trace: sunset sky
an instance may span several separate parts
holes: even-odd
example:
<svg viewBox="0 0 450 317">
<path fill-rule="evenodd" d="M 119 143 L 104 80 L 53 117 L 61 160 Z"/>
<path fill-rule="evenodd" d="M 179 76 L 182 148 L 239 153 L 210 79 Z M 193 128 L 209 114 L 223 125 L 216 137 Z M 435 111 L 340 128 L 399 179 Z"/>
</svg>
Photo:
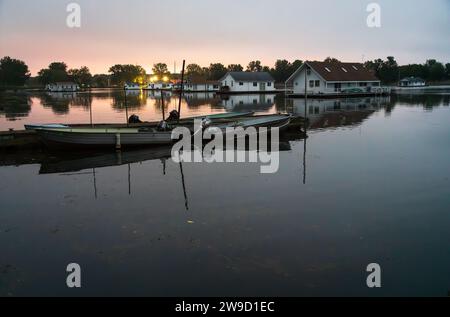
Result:
<svg viewBox="0 0 450 317">
<path fill-rule="evenodd" d="M 382 28 L 368 28 L 366 24 L 366 5 L 375 1 L 355 0 L 338 1 L 334 0 L 301 1 L 297 0 L 230 0 L 226 1 L 206 0 L 80 0 L 76 1 L 54 0 L 0 0 L 0 57 L 7 55 L 24 60 L 28 64 L 33 75 L 53 61 L 64 61 L 71 67 L 89 66 L 92 73 L 106 73 L 111 65 L 121 63 L 140 64 L 149 72 L 155 62 L 166 62 L 172 72 L 175 60 L 179 70 L 182 59 L 205 66 L 212 62 L 248 64 L 250 60 L 260 59 L 265 65 L 272 66 L 276 59 L 322 60 L 329 55 L 344 61 L 359 61 L 394 55 L 401 64 L 416 62 L 423 63 L 428 57 L 450 63 L 450 0 L 444 0 L 387 0 L 377 1 L 382 7 Z M 74 1 L 81 6 L 81 28 L 67 28 L 66 23 L 66 5 Z"/>
</svg>

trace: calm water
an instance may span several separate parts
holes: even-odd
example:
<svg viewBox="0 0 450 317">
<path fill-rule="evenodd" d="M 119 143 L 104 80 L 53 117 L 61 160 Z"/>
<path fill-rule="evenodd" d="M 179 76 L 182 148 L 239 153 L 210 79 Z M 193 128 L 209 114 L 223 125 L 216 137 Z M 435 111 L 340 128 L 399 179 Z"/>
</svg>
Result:
<svg viewBox="0 0 450 317">
<path fill-rule="evenodd" d="M 0 93 L 0 131 L 11 129 L 20 130 L 24 128 L 24 124 L 33 123 L 91 123 L 91 109 L 92 111 L 92 123 L 126 123 L 127 115 L 137 114 L 142 121 L 157 121 L 162 120 L 162 104 L 160 92 L 132 91 L 127 92 L 126 99 L 124 90 L 96 90 L 92 92 L 76 93 Z M 284 99 L 273 95 L 252 95 L 232 96 L 228 98 L 220 98 L 211 93 L 187 94 L 182 100 L 181 107 L 182 116 L 189 117 L 212 113 L 220 113 L 232 111 L 255 111 L 263 113 L 271 113 L 285 110 Z M 179 99 L 177 95 L 166 92 L 164 96 L 164 110 L 167 117 L 169 112 L 178 108 Z"/>
<path fill-rule="evenodd" d="M 312 122 L 306 143 L 293 135 L 285 137 L 279 172 L 271 175 L 259 174 L 259 164 L 176 164 L 168 158 L 166 148 L 118 154 L 2 153 L 0 172 L 0 295 L 72 295 L 229 296 L 238 295 L 261 296 L 348 295 L 447 296 L 450 286 L 450 95 L 428 96 L 405 96 L 396 98 L 312 101 L 305 107 Z M 69 117 L 81 122 L 89 121 L 89 110 L 77 99 L 56 107 L 41 96 L 30 96 L 30 108 L 21 110 L 22 116 L 3 110 L 0 125 L 2 129 L 19 126 L 26 122 L 66 122 Z M 240 108 L 257 108 L 269 112 L 281 111 L 285 100 L 260 102 L 259 95 L 256 102 L 233 102 L 233 107 L 216 98 L 183 102 L 185 113 L 218 112 Z M 112 95 L 90 97 L 99 121 L 123 119 L 123 110 Z M 82 289 L 74 291 L 65 287 L 66 265 L 74 261 L 82 266 Z M 370 291 L 366 286 L 366 266 L 374 261 L 382 266 L 382 289 Z M 134 111 L 147 121 L 161 113 L 154 99 L 145 99 Z M 288 101 L 287 108 L 300 114 L 305 112 L 304 100 Z"/>
</svg>

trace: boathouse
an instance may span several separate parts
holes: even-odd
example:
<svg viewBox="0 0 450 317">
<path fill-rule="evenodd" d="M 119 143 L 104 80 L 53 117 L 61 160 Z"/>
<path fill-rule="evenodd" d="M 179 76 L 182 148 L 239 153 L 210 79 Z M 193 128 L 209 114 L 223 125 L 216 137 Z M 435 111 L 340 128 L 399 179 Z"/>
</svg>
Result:
<svg viewBox="0 0 450 317">
<path fill-rule="evenodd" d="M 426 81 L 418 77 L 408 77 L 401 80 L 400 79 L 399 86 L 402 87 L 422 87 L 426 86 Z"/>
<path fill-rule="evenodd" d="M 76 83 L 72 82 L 58 82 L 50 84 L 49 83 L 46 87 L 46 90 L 52 92 L 75 92 L 79 90 L 79 86 Z"/>
<path fill-rule="evenodd" d="M 190 92 L 215 92 L 219 91 L 220 87 L 220 83 L 217 81 L 206 80 L 195 78 L 197 79 L 188 79 L 185 84 L 184 87 L 185 91 Z"/>
<path fill-rule="evenodd" d="M 267 72 L 228 72 L 220 81 L 220 91 L 224 93 L 258 93 L 275 92 L 275 81 L 271 75 Z"/>
<path fill-rule="evenodd" d="M 125 83 L 124 88 L 126 90 L 141 90 L 141 86 L 139 84 L 135 83 Z"/>
<path fill-rule="evenodd" d="M 304 96 L 306 91 L 308 95 L 330 95 L 334 96 L 339 95 L 366 94 L 370 94 L 381 91 L 381 82 L 372 71 L 366 68 L 363 64 L 359 63 L 325 62 L 307 61 L 292 74 L 286 82 L 286 86 L 292 86 L 293 95 Z"/>
<path fill-rule="evenodd" d="M 173 85 L 171 82 L 159 81 L 157 82 L 153 82 L 148 84 L 146 87 L 147 90 L 171 90 L 173 89 Z"/>
</svg>

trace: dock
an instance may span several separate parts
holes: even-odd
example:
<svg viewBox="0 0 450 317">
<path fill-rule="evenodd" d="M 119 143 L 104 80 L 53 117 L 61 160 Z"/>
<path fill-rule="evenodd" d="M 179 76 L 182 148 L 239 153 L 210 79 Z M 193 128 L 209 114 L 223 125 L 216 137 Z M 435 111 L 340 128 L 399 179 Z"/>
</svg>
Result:
<svg viewBox="0 0 450 317">
<path fill-rule="evenodd" d="M 338 92 L 336 93 L 331 93 L 317 94 L 307 93 L 306 96 L 307 98 L 320 99 L 331 99 L 352 98 L 371 97 L 384 96 L 388 96 L 392 93 L 388 92 L 384 92 L 380 93 L 378 92 L 350 93 L 342 93 Z M 286 98 L 305 98 L 305 94 L 303 93 L 288 93 Z"/>
</svg>

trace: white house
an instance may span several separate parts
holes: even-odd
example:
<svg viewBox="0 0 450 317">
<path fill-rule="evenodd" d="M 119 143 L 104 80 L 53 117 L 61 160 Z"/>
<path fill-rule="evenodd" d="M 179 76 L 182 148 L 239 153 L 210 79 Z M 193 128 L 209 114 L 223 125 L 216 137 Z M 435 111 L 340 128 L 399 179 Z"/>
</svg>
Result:
<svg viewBox="0 0 450 317">
<path fill-rule="evenodd" d="M 408 77 L 403 79 L 399 82 L 399 86 L 402 87 L 422 87 L 426 86 L 426 84 L 425 80 L 422 79 L 417 77 Z"/>
<path fill-rule="evenodd" d="M 46 87 L 46 90 L 52 92 L 75 92 L 79 90 L 80 88 L 76 83 L 70 82 L 58 82 L 50 84 L 49 83 Z"/>
<path fill-rule="evenodd" d="M 218 81 L 214 81 L 202 80 L 192 79 L 194 80 L 188 80 L 184 85 L 184 90 L 187 92 L 215 92 L 219 91 L 220 87 L 220 83 Z"/>
<path fill-rule="evenodd" d="M 147 90 L 172 90 L 173 88 L 173 84 L 170 82 L 166 82 L 161 81 L 157 82 L 149 83 L 146 87 Z"/>
<path fill-rule="evenodd" d="M 220 87 L 221 92 L 228 93 L 258 93 L 275 92 L 275 81 L 269 73 L 265 72 L 228 72 L 220 81 L 221 89 Z"/>
<path fill-rule="evenodd" d="M 124 89 L 127 90 L 141 90 L 141 86 L 139 84 L 135 83 L 127 83 L 124 85 Z"/>
<path fill-rule="evenodd" d="M 377 91 L 381 89 L 381 83 L 374 73 L 365 67 L 360 63 L 322 62 L 311 62 L 307 61 L 288 78 L 285 85 L 292 85 L 294 95 L 304 95 L 306 90 L 308 95 L 321 94 L 359 93 L 369 93 Z M 305 86 L 306 79 L 306 88 Z"/>
</svg>

